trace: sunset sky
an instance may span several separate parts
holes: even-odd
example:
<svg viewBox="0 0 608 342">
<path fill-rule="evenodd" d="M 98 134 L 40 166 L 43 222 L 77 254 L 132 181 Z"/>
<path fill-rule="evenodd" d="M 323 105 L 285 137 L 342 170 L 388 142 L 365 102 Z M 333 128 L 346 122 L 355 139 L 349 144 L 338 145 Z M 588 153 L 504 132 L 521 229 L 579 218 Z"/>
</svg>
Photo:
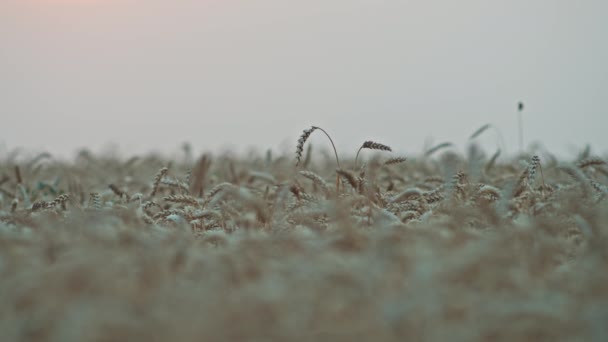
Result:
<svg viewBox="0 0 608 342">
<path fill-rule="evenodd" d="M 574 149 L 590 143 L 596 153 L 608 153 L 608 42 L 608 0 L 405 1 L 389 0 L 145 0 L 1 0 L 0 11 L 0 154 L 19 147 L 29 151 L 44 151 L 66 156 L 84 146 L 98 152 L 111 143 L 126 154 L 152 151 L 175 152 L 184 141 L 191 142 L 196 152 L 232 148 L 242 152 L 252 145 L 260 150 L 293 151 L 300 131 L 315 124 L 330 132 L 342 152 L 353 153 L 365 139 L 385 143 L 404 153 L 419 153 L 427 143 L 451 141 L 463 147 L 471 132 L 489 122 L 500 130 L 509 152 L 517 151 L 517 101 L 524 101 L 525 141 L 541 141 L 549 150 L 571 157 Z M 491 154 L 497 146 L 496 131 L 488 131 L 481 139 Z M 326 145 L 322 137 L 312 138 L 314 145 Z"/>
</svg>

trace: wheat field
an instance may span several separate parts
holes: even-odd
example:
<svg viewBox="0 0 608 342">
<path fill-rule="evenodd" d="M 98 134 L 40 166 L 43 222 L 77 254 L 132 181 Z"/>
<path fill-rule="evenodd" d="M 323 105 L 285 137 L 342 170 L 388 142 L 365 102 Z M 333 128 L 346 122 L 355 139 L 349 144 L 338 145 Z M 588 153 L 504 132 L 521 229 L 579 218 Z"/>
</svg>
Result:
<svg viewBox="0 0 608 342">
<path fill-rule="evenodd" d="M 45 153 L 28 159 L 9 154 L 0 163 L 0 328 L 3 341 L 605 341 L 608 337 L 608 169 L 604 160 L 585 150 L 575 160 L 560 160 L 548 154 L 507 156 L 485 151 L 472 140 L 463 154 L 444 143 L 414 157 L 394 155 L 388 145 L 371 141 L 353 147 L 356 157 L 321 152 L 323 147 L 306 142 L 311 134 L 327 133 L 314 126 L 302 133 L 294 155 L 273 156 L 271 152 L 244 157 L 205 154 L 193 162 L 145 155 L 124 159 L 82 152 L 71 161 L 57 161 Z"/>
</svg>

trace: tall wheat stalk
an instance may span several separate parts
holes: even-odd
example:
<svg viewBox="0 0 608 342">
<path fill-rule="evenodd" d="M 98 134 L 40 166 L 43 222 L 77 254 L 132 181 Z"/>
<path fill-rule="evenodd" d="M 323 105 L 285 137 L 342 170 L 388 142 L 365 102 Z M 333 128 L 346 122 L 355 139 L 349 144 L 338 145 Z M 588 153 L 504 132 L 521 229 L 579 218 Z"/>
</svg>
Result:
<svg viewBox="0 0 608 342">
<path fill-rule="evenodd" d="M 316 126 L 311 126 L 311 128 L 304 130 L 298 141 L 296 152 L 296 166 L 298 166 L 300 162 L 302 155 L 304 145 L 310 136 L 315 130 L 319 130 L 323 132 L 327 137 L 330 141 L 334 152 L 338 168 L 341 169 L 339 159 L 335 145 L 331 137 L 325 130 L 320 127 Z M 337 173 L 336 186 L 337 191 L 339 191 L 340 176 Z"/>
<path fill-rule="evenodd" d="M 524 143 L 523 118 L 523 114 L 524 106 L 523 102 L 519 102 L 518 105 L 518 118 L 519 138 L 519 148 L 520 152 L 523 152 L 524 147 Z"/>
</svg>

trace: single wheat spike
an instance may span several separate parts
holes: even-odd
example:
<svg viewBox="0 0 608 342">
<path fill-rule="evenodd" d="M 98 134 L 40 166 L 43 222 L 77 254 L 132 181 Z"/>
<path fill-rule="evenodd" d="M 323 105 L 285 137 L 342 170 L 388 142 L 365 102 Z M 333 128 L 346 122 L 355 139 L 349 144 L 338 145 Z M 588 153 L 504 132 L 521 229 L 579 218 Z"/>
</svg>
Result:
<svg viewBox="0 0 608 342">
<path fill-rule="evenodd" d="M 409 188 L 394 196 L 388 200 L 392 203 L 395 203 L 404 201 L 417 198 L 422 198 L 423 196 L 423 192 L 416 188 Z"/>
<path fill-rule="evenodd" d="M 387 160 L 382 164 L 386 165 L 390 165 L 402 163 L 406 161 L 408 159 L 404 157 L 394 157 L 396 158 L 391 158 Z"/>
<path fill-rule="evenodd" d="M 430 156 L 437 151 L 441 149 L 453 146 L 453 144 L 449 142 L 446 142 L 439 144 L 431 148 L 425 152 L 425 156 L 428 157 Z"/>
<path fill-rule="evenodd" d="M 89 207 L 94 209 L 96 210 L 100 210 L 101 208 L 101 198 L 99 194 L 100 193 L 93 192 L 91 193 L 90 194 L 89 203 Z"/>
<path fill-rule="evenodd" d="M 46 201 L 42 200 L 37 200 L 39 201 L 35 201 L 32 205 L 31 211 L 34 212 L 41 209 L 45 209 L 48 207 L 48 203 Z"/>
<path fill-rule="evenodd" d="M 608 192 L 608 187 L 598 182 L 591 180 L 590 181 L 591 186 L 596 190 L 596 191 L 601 193 Z"/>
<path fill-rule="evenodd" d="M 345 178 L 352 187 L 353 189 L 357 190 L 358 188 L 358 182 L 357 178 L 352 172 L 345 170 L 341 169 L 337 169 L 336 171 L 338 175 L 339 175 Z"/>
<path fill-rule="evenodd" d="M 189 192 L 189 188 L 188 183 L 182 182 L 176 179 L 171 179 L 163 178 L 159 183 L 167 186 L 176 188 L 183 194 L 188 194 Z"/>
<path fill-rule="evenodd" d="M 141 207 L 144 213 L 150 216 L 154 216 L 154 214 L 151 209 L 155 206 L 161 208 L 158 204 L 152 201 L 147 201 L 142 204 Z"/>
<path fill-rule="evenodd" d="M 444 186 L 442 185 L 431 191 L 423 193 L 423 196 L 427 203 L 431 203 L 438 202 L 444 199 L 444 193 L 443 195 L 444 190 Z"/>
<path fill-rule="evenodd" d="M 493 199 L 499 199 L 501 196 L 500 190 L 498 188 L 488 185 L 484 185 L 478 190 L 477 197 L 477 198 L 488 197 L 492 198 Z"/>
<path fill-rule="evenodd" d="M 216 194 L 225 189 L 230 189 L 235 187 L 235 185 L 231 183 L 227 182 L 223 182 L 223 183 L 218 184 L 211 189 L 208 193 L 204 201 L 203 202 L 202 206 L 205 207 L 210 203 Z"/>
<path fill-rule="evenodd" d="M 187 195 L 173 195 L 169 196 L 163 197 L 164 201 L 171 202 L 189 204 L 194 206 L 198 206 L 198 201 L 194 197 Z"/>
<path fill-rule="evenodd" d="M 472 140 L 478 137 L 479 136 L 489 128 L 491 127 L 491 124 L 485 124 L 475 131 L 469 138 L 469 140 Z"/>
<path fill-rule="evenodd" d="M 192 168 L 188 169 L 185 176 L 184 183 L 189 187 L 191 184 L 192 174 L 193 170 L 191 169 Z"/>
<path fill-rule="evenodd" d="M 127 193 L 122 190 L 117 186 L 114 184 L 109 184 L 109 186 L 108 186 L 112 191 L 115 194 L 121 198 L 121 200 L 123 195 L 128 202 L 130 199 Z"/>
<path fill-rule="evenodd" d="M 297 184 L 292 184 L 291 186 L 290 184 L 289 190 L 299 201 L 301 198 L 301 196 L 302 192 L 300 188 Z"/>
<path fill-rule="evenodd" d="M 65 210 L 67 209 L 65 204 L 69 199 L 69 195 L 67 194 L 62 194 L 54 199 L 53 204 L 54 206 L 61 205 L 61 209 L 63 210 Z"/>
<path fill-rule="evenodd" d="M 311 180 L 318 186 L 319 186 L 325 195 L 329 195 L 330 191 L 329 186 L 323 178 L 315 173 L 310 171 L 302 170 L 304 171 L 300 171 L 300 174 L 305 177 Z"/>
<path fill-rule="evenodd" d="M 392 151 L 392 150 L 390 146 L 379 143 L 372 141 L 365 141 L 359 149 L 358 149 L 355 160 L 355 165 L 357 165 L 357 161 L 358 157 L 359 154 L 362 149 L 369 149 L 385 151 Z"/>
<path fill-rule="evenodd" d="M 168 168 L 166 167 L 164 167 L 159 170 L 155 177 L 151 194 L 152 197 L 155 196 L 155 195 L 158 190 L 161 179 L 167 174 L 168 170 Z"/>
<path fill-rule="evenodd" d="M 540 163 L 540 158 L 534 154 L 528 167 L 523 171 L 518 180 L 514 189 L 513 197 L 517 197 L 524 192 L 527 187 L 531 185 L 535 178 L 537 168 L 540 168 L 541 172 L 542 185 L 541 191 L 544 195 L 544 186 L 545 188 L 544 176 L 542 173 L 542 167 Z"/>
<path fill-rule="evenodd" d="M 529 181 L 533 182 L 535 178 L 536 170 L 538 167 L 540 163 L 540 160 L 538 156 L 534 155 L 531 159 L 531 162 L 529 166 L 528 177 L 528 181 Z"/>
<path fill-rule="evenodd" d="M 531 180 L 534 180 L 535 173 L 537 168 L 540 169 L 541 175 L 541 179 L 542 183 L 541 192 L 544 196 L 544 192 L 545 184 L 544 177 L 542 169 L 542 166 L 540 162 L 540 158 L 536 155 L 534 155 L 531 160 L 530 170 L 529 175 Z"/>
<path fill-rule="evenodd" d="M 313 132 L 318 128 L 314 126 L 311 127 L 311 128 L 304 130 L 299 139 L 298 138 L 298 143 L 296 149 L 296 166 L 298 166 L 302 157 L 303 149 L 305 143 Z"/>
<path fill-rule="evenodd" d="M 577 166 L 582 169 L 589 167 L 599 166 L 601 165 L 605 165 L 606 163 L 605 161 L 599 158 L 588 158 L 582 160 L 577 163 Z"/>
</svg>

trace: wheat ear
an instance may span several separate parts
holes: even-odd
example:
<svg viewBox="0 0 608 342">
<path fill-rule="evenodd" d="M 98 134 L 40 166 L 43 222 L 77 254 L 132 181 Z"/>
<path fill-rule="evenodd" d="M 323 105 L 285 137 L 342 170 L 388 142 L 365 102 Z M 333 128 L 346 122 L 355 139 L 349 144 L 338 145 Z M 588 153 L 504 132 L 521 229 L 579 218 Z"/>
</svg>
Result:
<svg viewBox="0 0 608 342">
<path fill-rule="evenodd" d="M 606 163 L 605 161 L 599 158 L 589 158 L 581 160 L 577 164 L 577 166 L 581 169 L 587 168 L 588 167 L 592 167 L 596 166 L 605 165 Z"/>
<path fill-rule="evenodd" d="M 357 178 L 352 172 L 345 170 L 341 169 L 337 169 L 336 172 L 339 176 L 343 176 L 348 182 L 354 190 L 358 190 L 358 182 Z"/>
<path fill-rule="evenodd" d="M 323 192 L 326 196 L 330 195 L 330 190 L 328 185 L 322 177 L 315 173 L 310 171 L 308 171 L 302 170 L 304 171 L 300 171 L 300 174 L 305 177 L 313 181 L 316 185 L 320 187 Z"/>
<path fill-rule="evenodd" d="M 128 203 L 130 200 L 130 196 L 124 191 L 114 184 L 109 184 L 109 186 L 108 186 L 112 191 L 115 194 L 121 198 L 119 199 L 122 199 L 123 195 Z"/>
<path fill-rule="evenodd" d="M 382 164 L 386 165 L 390 165 L 402 163 L 406 161 L 408 159 L 405 157 L 394 157 L 396 158 L 391 158 L 387 160 Z"/>
<path fill-rule="evenodd" d="M 491 124 L 485 124 L 475 131 L 469 138 L 469 140 L 472 140 L 478 137 L 479 136 L 489 128 L 491 127 Z"/>
<path fill-rule="evenodd" d="M 544 191 L 546 187 L 547 187 L 545 183 L 544 176 L 542 168 L 542 166 L 539 161 L 539 167 L 541 174 L 541 178 L 542 184 L 541 193 L 543 196 L 544 198 Z"/>
<path fill-rule="evenodd" d="M 313 132 L 317 129 L 314 125 L 311 128 L 304 130 L 299 139 L 298 138 L 298 143 L 296 149 L 296 166 L 298 166 L 302 157 L 303 149 L 305 143 Z"/>
<path fill-rule="evenodd" d="M 390 146 L 379 143 L 372 141 L 365 141 L 359 149 L 358 149 L 355 160 L 355 166 L 357 165 L 357 161 L 358 157 L 359 154 L 362 149 L 369 149 L 385 151 L 392 151 L 391 147 Z"/>
<path fill-rule="evenodd" d="M 194 206 L 198 206 L 199 204 L 197 200 L 193 197 L 189 195 L 171 195 L 169 196 L 165 196 L 163 199 L 164 201 L 169 202 L 179 203 L 188 204 Z"/>
<path fill-rule="evenodd" d="M 304 130 L 298 141 L 296 152 L 296 162 L 297 160 L 296 166 L 298 166 L 302 156 L 304 144 L 315 130 L 319 130 L 323 132 L 329 139 L 335 154 L 336 160 L 339 168 L 340 168 L 340 164 L 336 148 L 334 143 L 331 137 L 325 130 L 320 127 L 316 126 L 311 126 L 311 128 Z"/>
<path fill-rule="evenodd" d="M 152 187 L 151 197 L 155 196 L 155 195 L 158 190 L 162 177 L 166 175 L 168 171 L 168 168 L 166 167 L 161 168 L 154 178 L 153 189 Z"/>
<path fill-rule="evenodd" d="M 92 208 L 96 210 L 100 210 L 102 205 L 101 203 L 101 199 L 100 194 L 95 192 L 91 192 L 90 194 L 89 201 L 89 208 Z"/>
<path fill-rule="evenodd" d="M 441 149 L 453 146 L 453 144 L 449 142 L 446 142 L 439 144 L 431 148 L 425 152 L 425 156 L 428 157 L 430 156 L 437 151 Z"/>
<path fill-rule="evenodd" d="M 67 210 L 66 204 L 65 204 L 69 199 L 69 195 L 67 194 L 62 194 L 57 197 L 51 202 L 54 207 L 60 205 L 62 210 Z"/>
</svg>

